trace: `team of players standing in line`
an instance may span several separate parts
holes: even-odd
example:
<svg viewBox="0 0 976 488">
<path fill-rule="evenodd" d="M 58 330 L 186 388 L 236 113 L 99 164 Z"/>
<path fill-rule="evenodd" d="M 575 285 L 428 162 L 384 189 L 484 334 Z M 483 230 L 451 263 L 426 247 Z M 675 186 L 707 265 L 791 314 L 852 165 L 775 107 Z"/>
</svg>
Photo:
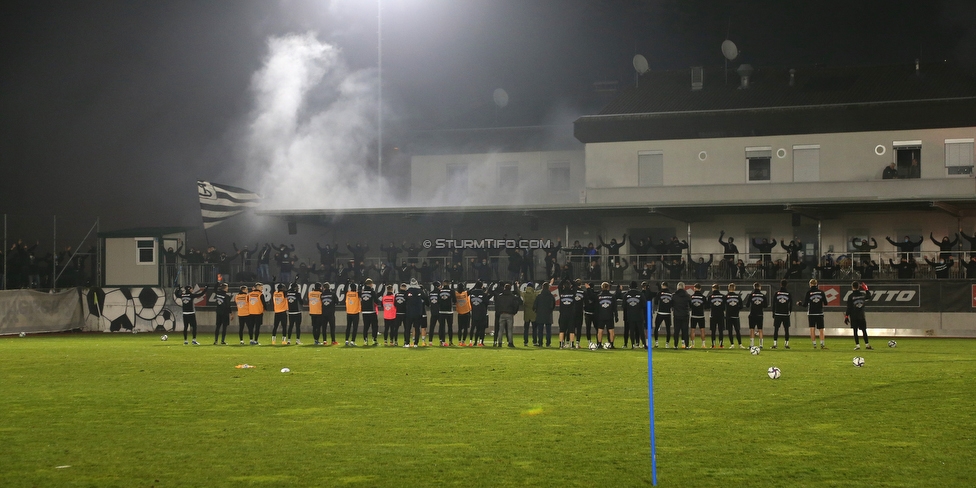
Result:
<svg viewBox="0 0 976 488">
<path fill-rule="evenodd" d="M 751 348 L 758 334 L 760 349 L 763 345 L 763 323 L 765 308 L 772 308 L 774 333 L 772 349 L 777 349 L 780 329 L 784 330 L 784 348 L 789 349 L 791 318 L 794 303 L 785 279 L 769 299 L 758 282 L 744 300 L 732 282 L 724 294 L 715 283 L 707 296 L 696 282 L 690 294 L 682 281 L 673 293 L 665 281 L 653 292 L 646 283 L 631 282 L 627 292 L 604 281 L 598 289 L 580 280 L 562 280 L 553 296 L 551 290 L 554 280 L 544 283 L 540 291 L 530 282 L 521 288 L 518 283 L 477 283 L 469 290 L 464 283 L 435 283 L 429 292 L 416 281 L 376 288 L 370 278 L 361 285 L 349 284 L 344 297 L 346 317 L 345 346 L 356 346 L 360 319 L 363 326 L 363 345 L 378 345 L 378 315 L 384 318 L 383 345 L 398 346 L 400 326 L 404 331 L 404 348 L 431 345 L 435 326 L 441 346 L 454 346 L 453 314 L 457 313 L 459 346 L 484 346 L 491 302 L 495 305 L 494 347 L 513 346 L 514 316 L 522 309 L 524 319 L 523 340 L 526 347 L 531 333 L 533 347 L 551 347 L 553 312 L 558 310 L 558 339 L 560 348 L 579 348 L 584 325 L 590 346 L 615 347 L 615 325 L 620 319 L 617 301 L 622 302 L 624 325 L 624 347 L 647 348 L 646 304 L 651 300 L 655 313 L 653 333 L 654 347 L 658 347 L 660 327 L 665 326 L 665 348 L 671 347 L 672 327 L 674 348 L 695 348 L 695 331 L 700 333 L 701 347 L 717 348 L 725 348 L 725 333 L 731 347 L 745 348 L 740 333 L 740 311 L 747 309 Z M 244 344 L 245 327 L 251 344 L 257 346 L 265 310 L 273 311 L 272 345 L 280 327 L 282 344 L 290 344 L 293 331 L 299 345 L 304 301 L 297 285 L 278 284 L 269 302 L 265 299 L 261 282 L 250 289 L 242 285 L 237 296 L 230 297 L 227 284 L 222 282 L 214 296 L 217 316 L 214 343 L 223 345 L 233 312 L 238 315 L 240 344 Z M 315 345 L 338 345 L 335 334 L 335 313 L 339 298 L 328 284 L 314 283 L 308 293 L 307 303 Z M 824 307 L 828 300 L 814 278 L 804 298 L 795 304 L 806 308 L 813 347 L 826 348 L 824 337 Z M 866 285 L 855 280 L 847 300 L 845 323 L 854 329 L 855 349 L 859 349 L 859 330 L 868 349 L 872 349 L 867 335 L 864 307 L 871 294 Z M 206 294 L 206 287 L 196 292 L 187 287 L 174 290 L 174 297 L 183 307 L 184 345 L 190 328 L 194 345 L 198 345 L 194 301 Z M 705 309 L 709 312 L 710 346 L 705 343 Z M 592 342 L 592 330 L 596 328 L 596 343 Z"/>
</svg>

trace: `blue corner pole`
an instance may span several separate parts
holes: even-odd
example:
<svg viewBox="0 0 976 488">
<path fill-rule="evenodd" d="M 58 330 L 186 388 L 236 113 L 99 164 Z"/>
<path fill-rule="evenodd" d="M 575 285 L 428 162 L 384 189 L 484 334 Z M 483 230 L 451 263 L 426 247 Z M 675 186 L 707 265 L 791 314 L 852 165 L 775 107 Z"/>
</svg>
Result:
<svg viewBox="0 0 976 488">
<path fill-rule="evenodd" d="M 650 445 L 650 450 L 652 466 L 652 485 L 657 487 L 656 453 L 655 436 L 654 394 L 653 383 L 652 354 L 653 346 L 651 346 L 653 317 L 652 308 L 652 301 L 647 301 L 647 322 L 646 339 L 648 359 L 648 385 L 649 407 Z"/>
</svg>

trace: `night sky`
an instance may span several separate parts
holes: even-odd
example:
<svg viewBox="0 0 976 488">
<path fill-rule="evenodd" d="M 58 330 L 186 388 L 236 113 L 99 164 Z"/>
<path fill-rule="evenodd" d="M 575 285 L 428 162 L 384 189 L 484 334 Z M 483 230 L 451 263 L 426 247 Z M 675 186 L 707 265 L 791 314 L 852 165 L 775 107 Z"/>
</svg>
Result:
<svg viewBox="0 0 976 488">
<path fill-rule="evenodd" d="M 0 9 L 0 213 L 10 214 L 9 237 L 49 240 L 51 215 L 58 214 L 59 232 L 67 241 L 78 241 L 97 216 L 104 230 L 132 227 L 178 225 L 201 228 L 194 180 L 203 179 L 249 188 L 261 188 L 260 162 L 245 148 L 256 105 L 254 79 L 269 57 L 269 38 L 302 34 L 338 48 L 345 70 L 361 79 L 374 79 L 377 56 L 377 5 L 375 1 L 206 1 L 113 1 L 54 2 L 6 1 Z M 960 0 L 899 2 L 885 1 L 807 2 L 529 0 L 383 0 L 383 50 L 384 130 L 393 143 L 413 128 L 445 128 L 492 102 L 492 90 L 503 87 L 510 95 L 510 104 L 569 105 L 587 97 L 595 81 L 618 81 L 622 87 L 633 83 L 632 56 L 639 52 L 648 58 L 652 70 L 722 65 L 720 43 L 727 37 L 736 42 L 742 54 L 738 61 L 755 65 L 880 64 L 946 61 L 972 67 L 976 62 L 976 2 Z M 311 90 L 306 105 L 328 104 L 329 89 Z"/>
</svg>

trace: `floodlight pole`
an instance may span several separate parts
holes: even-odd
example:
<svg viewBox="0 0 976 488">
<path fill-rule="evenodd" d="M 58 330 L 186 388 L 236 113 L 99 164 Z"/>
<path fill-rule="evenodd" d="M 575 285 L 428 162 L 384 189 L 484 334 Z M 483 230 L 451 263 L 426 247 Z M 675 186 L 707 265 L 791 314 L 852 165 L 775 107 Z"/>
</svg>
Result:
<svg viewBox="0 0 976 488">
<path fill-rule="evenodd" d="M 3 257 L 3 280 L 1 289 L 6 290 L 8 286 L 7 283 L 7 256 L 9 252 L 7 245 L 7 215 L 5 212 L 4 217 L 4 227 L 3 244 L 3 248 L 0 252 Z"/>
<path fill-rule="evenodd" d="M 57 274 L 56 270 L 57 266 L 57 225 L 56 214 L 53 217 L 53 240 L 52 263 L 52 279 L 51 288 L 52 290 L 56 289 L 56 284 Z"/>
<path fill-rule="evenodd" d="M 377 34 L 378 46 L 378 111 L 377 115 L 378 133 L 378 175 L 382 178 L 383 164 L 383 143 L 382 106 L 383 99 L 382 90 L 382 4 L 382 0 L 377 0 L 378 18 L 378 30 Z"/>
<path fill-rule="evenodd" d="M 652 337 L 653 311 L 653 304 L 649 300 L 646 305 L 647 325 L 645 344 L 647 349 L 648 383 L 649 407 L 650 447 L 652 475 L 652 485 L 657 487 L 656 453 L 655 438 L 655 425 L 654 406 L 653 389 L 652 346 L 650 346 L 650 341 Z"/>
</svg>

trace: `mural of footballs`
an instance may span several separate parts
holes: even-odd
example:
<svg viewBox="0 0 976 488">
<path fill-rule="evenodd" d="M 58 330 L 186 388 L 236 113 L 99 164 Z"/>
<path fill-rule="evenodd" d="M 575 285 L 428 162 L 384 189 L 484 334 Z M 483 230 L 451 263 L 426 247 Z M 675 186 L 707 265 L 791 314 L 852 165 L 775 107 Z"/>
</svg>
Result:
<svg viewBox="0 0 976 488">
<path fill-rule="evenodd" d="M 107 289 L 102 307 L 102 317 L 108 320 L 110 324 L 109 331 L 116 332 L 123 330 L 130 331 L 134 328 L 135 310 L 130 289 L 126 288 Z"/>
<path fill-rule="evenodd" d="M 139 318 L 144 320 L 151 321 L 160 315 L 164 307 L 166 300 L 165 292 L 161 288 L 146 287 L 131 290 L 139 293 L 133 297 L 133 302 L 135 315 Z"/>
<path fill-rule="evenodd" d="M 157 332 L 174 331 L 176 330 L 176 320 L 174 314 L 168 309 L 163 309 L 160 314 L 153 319 L 153 323 L 155 324 L 154 330 Z"/>
</svg>

